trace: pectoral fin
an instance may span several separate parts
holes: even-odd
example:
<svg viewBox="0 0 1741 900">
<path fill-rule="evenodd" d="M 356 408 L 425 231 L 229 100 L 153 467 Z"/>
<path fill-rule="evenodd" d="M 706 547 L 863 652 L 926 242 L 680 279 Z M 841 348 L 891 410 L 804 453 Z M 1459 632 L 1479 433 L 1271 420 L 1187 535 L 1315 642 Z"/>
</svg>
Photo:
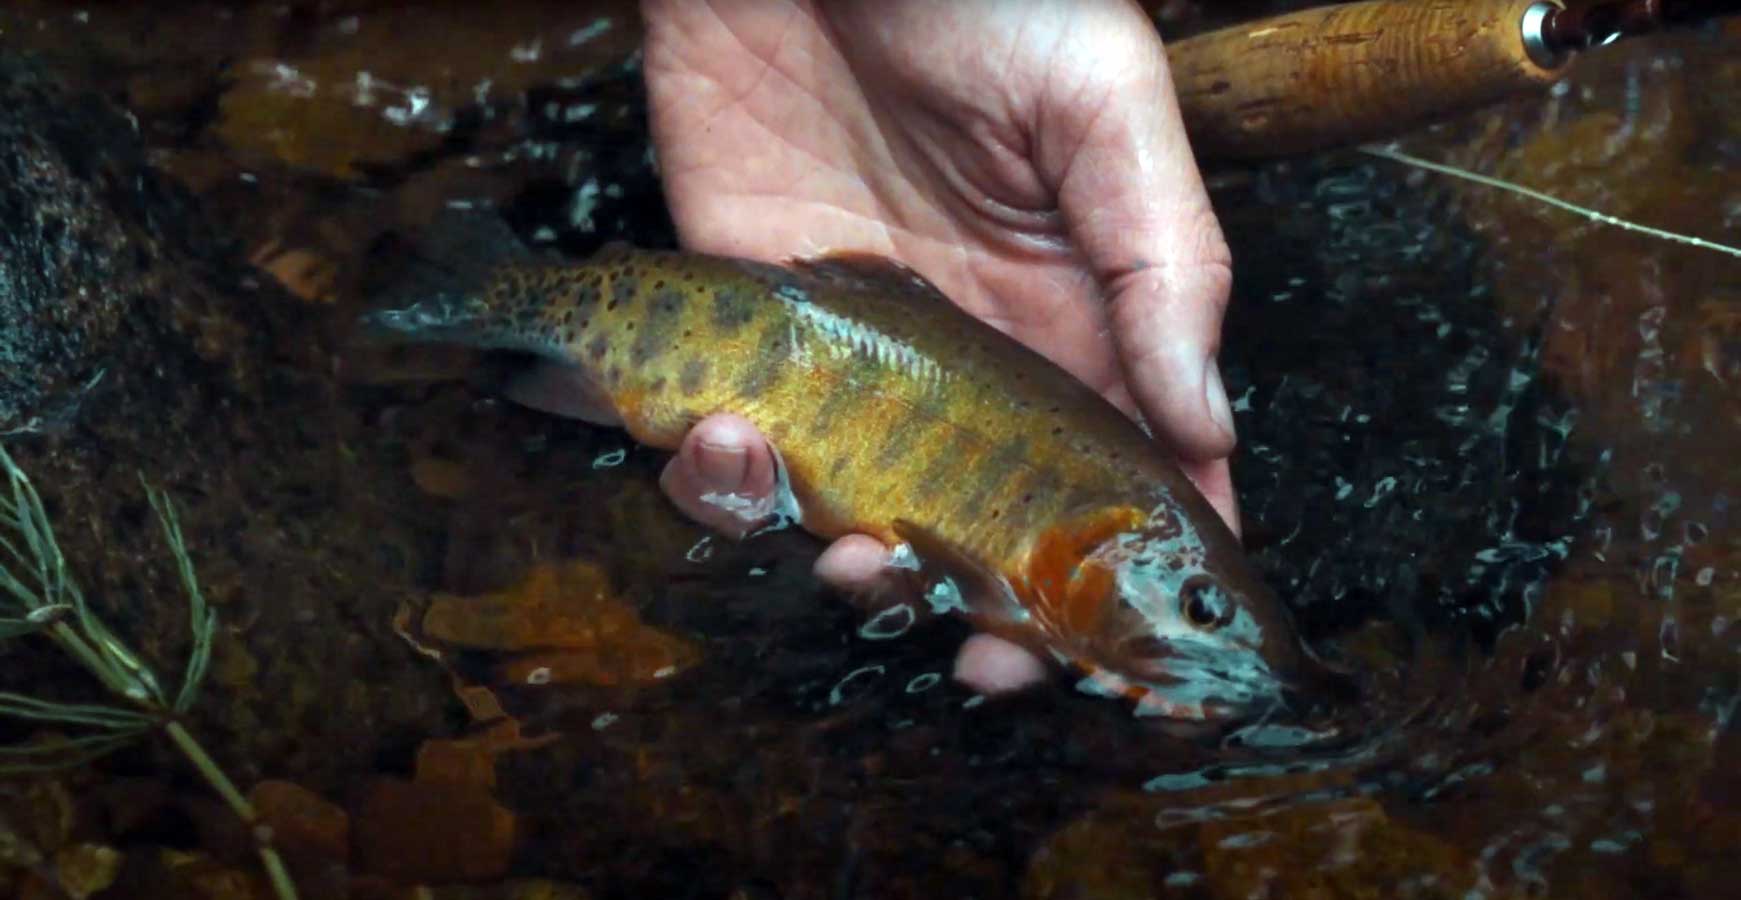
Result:
<svg viewBox="0 0 1741 900">
<path fill-rule="evenodd" d="M 892 527 L 900 539 L 908 544 L 920 562 L 920 574 L 926 585 L 927 598 L 938 588 L 953 587 L 969 613 L 994 626 L 1013 626 L 1026 622 L 1029 615 L 1006 578 L 965 549 L 932 531 L 907 520 L 896 520 Z"/>
<path fill-rule="evenodd" d="M 1123 506 L 1095 510 L 1088 514 L 1054 525 L 1039 536 L 1029 553 L 1024 573 L 1029 594 L 1046 609 L 1050 618 L 1079 633 L 1092 632 L 1112 606 L 1107 602 L 1114 585 L 1112 570 L 1091 560 L 1096 551 L 1119 534 L 1139 528 L 1144 516 L 1139 509 Z"/>
</svg>

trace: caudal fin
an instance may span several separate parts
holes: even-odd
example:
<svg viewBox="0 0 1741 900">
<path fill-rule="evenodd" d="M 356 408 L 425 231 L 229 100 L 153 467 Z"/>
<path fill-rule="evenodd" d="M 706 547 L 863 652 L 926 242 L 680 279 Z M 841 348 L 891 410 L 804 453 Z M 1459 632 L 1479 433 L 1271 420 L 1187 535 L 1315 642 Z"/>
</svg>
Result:
<svg viewBox="0 0 1741 900">
<path fill-rule="evenodd" d="M 495 212 L 448 210 L 418 234 L 392 275 L 374 291 L 370 309 L 358 322 L 366 336 L 390 340 L 464 340 L 490 324 L 491 310 L 481 301 L 486 288 L 501 266 L 531 259 L 534 255 Z"/>
</svg>

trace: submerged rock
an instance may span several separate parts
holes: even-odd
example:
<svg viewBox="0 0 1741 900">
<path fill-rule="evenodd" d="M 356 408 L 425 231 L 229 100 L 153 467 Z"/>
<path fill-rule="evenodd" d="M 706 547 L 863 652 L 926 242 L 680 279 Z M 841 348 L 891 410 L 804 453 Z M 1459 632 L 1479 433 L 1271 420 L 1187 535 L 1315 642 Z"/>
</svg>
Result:
<svg viewBox="0 0 1741 900">
<path fill-rule="evenodd" d="M 361 869 L 405 882 L 427 881 L 432 882 L 467 881 L 499 877 L 506 873 L 514 845 L 516 828 L 514 815 L 495 801 L 487 789 L 479 785 L 443 781 L 431 782 L 382 779 L 371 784 L 357 810 L 354 842 Z"/>
<path fill-rule="evenodd" d="M 0 204 L 0 433 L 44 430 L 68 424 L 82 396 L 123 356 L 129 343 L 152 340 L 138 329 L 149 321 L 141 314 L 161 288 L 152 267 L 153 218 L 178 204 L 154 179 L 140 177 L 145 162 L 128 121 L 96 102 L 66 96 L 43 72 L 13 56 L 0 58 Z"/>
<path fill-rule="evenodd" d="M 393 722 L 413 722 L 419 734 L 439 727 L 443 700 L 439 677 L 406 657 L 388 624 L 397 595 L 409 589 L 420 547 L 412 519 L 390 519 L 382 509 L 417 514 L 419 498 L 388 449 L 359 440 L 359 413 L 337 409 L 323 333 L 309 308 L 251 269 L 191 197 L 153 170 L 129 116 L 99 98 L 66 87 L 36 61 L 0 52 L 0 437 L 43 495 L 72 573 L 103 617 L 166 679 L 179 676 L 188 648 L 186 598 L 140 487 L 141 476 L 166 490 L 179 509 L 189 552 L 220 622 L 218 669 L 243 660 L 242 677 L 208 681 L 188 720 L 226 769 L 245 786 L 259 778 L 258 761 L 270 758 L 273 772 L 324 792 L 347 759 L 372 757 Z M 91 697 L 91 679 L 50 653 L 19 652 L 0 673 L 0 689 Z M 161 743 L 146 741 L 130 752 L 160 753 L 153 765 L 180 772 L 184 763 Z"/>
<path fill-rule="evenodd" d="M 506 591 L 475 597 L 436 595 L 421 621 L 424 638 L 458 648 L 514 654 L 494 667 L 503 683 L 536 685 L 576 682 L 604 686 L 639 683 L 671 677 L 699 662 L 701 653 L 692 642 L 643 623 L 636 609 L 611 593 L 605 574 L 595 563 L 576 562 L 536 565 L 523 580 Z"/>
</svg>

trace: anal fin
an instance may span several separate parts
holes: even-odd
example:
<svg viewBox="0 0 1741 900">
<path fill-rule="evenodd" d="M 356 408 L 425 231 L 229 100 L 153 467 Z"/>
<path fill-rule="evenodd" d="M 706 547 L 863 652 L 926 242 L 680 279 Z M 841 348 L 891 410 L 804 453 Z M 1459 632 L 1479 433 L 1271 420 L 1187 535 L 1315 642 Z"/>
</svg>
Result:
<svg viewBox="0 0 1741 900">
<path fill-rule="evenodd" d="M 540 362 L 512 377 L 503 388 L 504 395 L 519 404 L 548 413 L 611 427 L 622 427 L 623 419 L 603 389 L 579 367 L 556 362 Z"/>
</svg>

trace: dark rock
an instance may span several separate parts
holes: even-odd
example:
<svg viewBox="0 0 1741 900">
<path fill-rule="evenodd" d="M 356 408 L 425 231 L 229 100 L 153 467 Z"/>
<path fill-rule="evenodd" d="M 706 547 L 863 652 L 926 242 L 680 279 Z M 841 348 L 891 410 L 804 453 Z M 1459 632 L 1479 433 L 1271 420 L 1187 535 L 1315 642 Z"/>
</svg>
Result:
<svg viewBox="0 0 1741 900">
<path fill-rule="evenodd" d="M 421 503 L 389 441 L 361 441 L 360 411 L 338 404 L 322 328 L 310 309 L 249 268 L 190 196 L 152 170 L 129 117 L 97 97 L 72 92 L 36 62 L 0 53 L 0 436 L 44 496 L 64 553 L 99 613 L 153 662 L 161 681 L 176 685 L 187 650 L 186 602 L 138 479 L 166 488 L 180 509 L 187 544 L 220 624 L 213 669 L 193 715 L 195 728 L 243 785 L 257 779 L 260 765 L 320 791 L 351 761 L 373 758 L 395 734 L 412 743 L 439 726 L 445 698 L 434 671 L 418 666 L 388 624 L 421 559 L 434 554 L 432 533 L 416 524 Z M 91 680 L 39 645 L 20 644 L 0 677 L 6 688 L 89 698 Z M 160 769 L 178 762 L 160 757 L 136 763 Z M 139 753 L 168 752 L 148 742 Z"/>
</svg>

